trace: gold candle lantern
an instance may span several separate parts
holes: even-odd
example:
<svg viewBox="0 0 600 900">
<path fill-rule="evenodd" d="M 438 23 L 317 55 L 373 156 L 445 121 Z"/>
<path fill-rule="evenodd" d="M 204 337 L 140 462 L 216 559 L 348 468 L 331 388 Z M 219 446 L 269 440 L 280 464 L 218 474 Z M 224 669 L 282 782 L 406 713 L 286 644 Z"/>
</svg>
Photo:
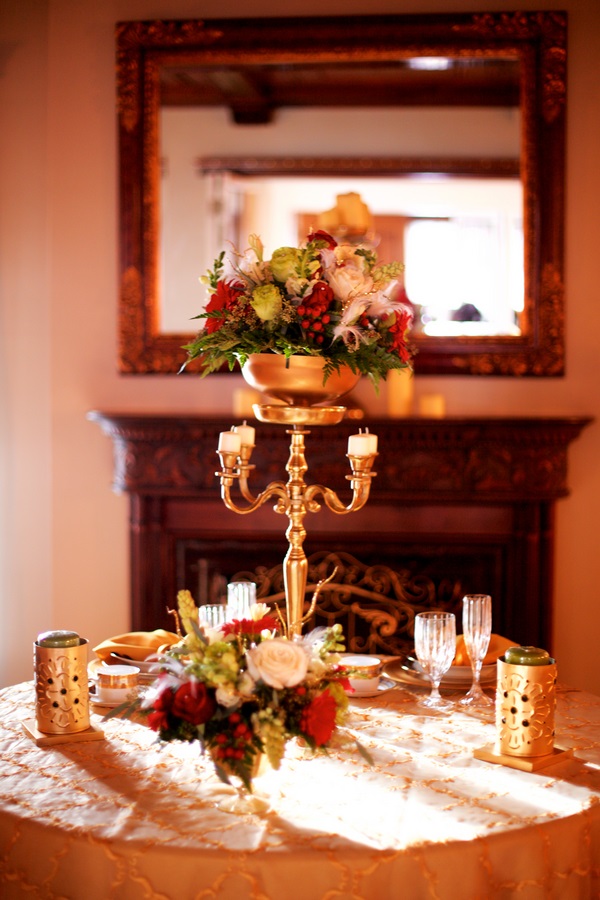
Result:
<svg viewBox="0 0 600 900">
<path fill-rule="evenodd" d="M 554 749 L 557 666 L 554 660 L 548 657 L 547 663 L 519 664 L 507 662 L 501 657 L 497 663 L 497 690 L 496 697 L 497 753 L 514 757 L 538 757 L 552 754 Z"/>
<path fill-rule="evenodd" d="M 73 633 L 57 632 L 52 634 L 40 635 L 34 643 L 34 667 L 36 698 L 36 724 L 39 731 L 45 734 L 54 735 L 79 733 L 90 728 L 89 708 L 88 663 L 88 640 L 74 636 L 79 640 L 75 645 L 68 635 Z"/>
</svg>

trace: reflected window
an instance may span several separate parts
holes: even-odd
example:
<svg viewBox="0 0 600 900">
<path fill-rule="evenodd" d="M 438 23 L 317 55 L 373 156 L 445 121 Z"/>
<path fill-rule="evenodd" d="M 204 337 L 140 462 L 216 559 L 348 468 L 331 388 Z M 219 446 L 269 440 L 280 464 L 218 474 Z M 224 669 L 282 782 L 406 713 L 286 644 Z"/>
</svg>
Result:
<svg viewBox="0 0 600 900">
<path fill-rule="evenodd" d="M 405 282 L 407 293 L 417 312 L 415 328 L 428 335 L 444 336 L 457 335 L 516 335 L 520 333 L 519 318 L 524 302 L 523 243 L 522 224 L 513 218 L 497 214 L 438 219 L 414 219 L 407 222 L 405 229 Z"/>
</svg>

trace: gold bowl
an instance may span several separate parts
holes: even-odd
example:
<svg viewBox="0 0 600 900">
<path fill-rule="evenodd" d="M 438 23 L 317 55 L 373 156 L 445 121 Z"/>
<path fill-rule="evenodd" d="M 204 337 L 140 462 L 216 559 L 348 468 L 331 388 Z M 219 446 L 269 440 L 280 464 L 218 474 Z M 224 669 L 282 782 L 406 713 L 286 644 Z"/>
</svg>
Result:
<svg viewBox="0 0 600 900">
<path fill-rule="evenodd" d="M 324 383 L 323 369 L 325 362 L 321 357 L 294 355 L 287 359 L 281 354 L 252 354 L 242 368 L 242 374 L 245 380 L 250 386 L 272 398 L 280 400 L 289 405 L 296 407 L 309 407 L 315 404 L 328 402 L 338 398 L 352 390 L 361 378 L 360 373 L 355 373 L 347 366 L 341 367 L 340 372 L 333 371 Z"/>
</svg>

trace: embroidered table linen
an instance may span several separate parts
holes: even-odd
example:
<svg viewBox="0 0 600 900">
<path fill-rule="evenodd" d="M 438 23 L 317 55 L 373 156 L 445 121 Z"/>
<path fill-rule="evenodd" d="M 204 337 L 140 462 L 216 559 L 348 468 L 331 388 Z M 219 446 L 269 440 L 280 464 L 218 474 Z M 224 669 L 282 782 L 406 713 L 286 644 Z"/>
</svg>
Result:
<svg viewBox="0 0 600 900">
<path fill-rule="evenodd" d="M 494 741 L 495 726 L 459 711 L 443 716 L 426 713 L 415 703 L 419 690 L 399 688 L 353 703 L 348 726 L 370 752 L 375 764 L 371 768 L 351 745 L 312 759 L 297 747 L 278 772 L 268 771 L 255 786 L 270 797 L 270 809 L 264 816 L 236 815 L 222 811 L 217 804 L 230 789 L 219 782 L 208 759 L 200 755 L 198 745 L 158 744 L 154 733 L 144 725 L 92 715 L 92 721 L 105 731 L 106 740 L 38 748 L 22 730 L 21 721 L 33 717 L 33 686 L 28 683 L 0 691 L 0 894 L 3 898 L 46 897 L 92 900 L 151 898 L 155 900 L 244 900 L 361 900 L 507 898 L 590 898 L 600 896 L 600 697 L 563 689 L 558 694 L 557 744 L 575 748 L 576 758 L 532 774 L 473 759 L 472 750 Z"/>
</svg>

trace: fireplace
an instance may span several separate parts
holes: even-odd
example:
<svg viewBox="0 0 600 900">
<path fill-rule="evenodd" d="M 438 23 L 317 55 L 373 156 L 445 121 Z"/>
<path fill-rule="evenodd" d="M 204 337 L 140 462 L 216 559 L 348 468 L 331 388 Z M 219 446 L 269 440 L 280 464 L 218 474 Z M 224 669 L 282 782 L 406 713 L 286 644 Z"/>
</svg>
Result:
<svg viewBox="0 0 600 900">
<path fill-rule="evenodd" d="M 516 418 L 370 419 L 363 422 L 380 437 L 376 473 L 367 507 L 349 516 L 336 516 L 326 510 L 307 515 L 305 550 L 310 561 L 343 551 L 363 567 L 385 567 L 399 592 L 425 607 L 458 610 L 463 593 L 482 592 L 493 595 L 494 630 L 522 643 L 551 646 L 555 501 L 567 495 L 567 450 L 591 419 L 573 418 Z M 288 545 L 284 533 L 287 520 L 267 505 L 248 517 L 227 511 L 219 496 L 217 445 L 219 433 L 232 427 L 231 417 L 115 414 L 95 411 L 89 414 L 114 443 L 114 489 L 130 495 L 131 587 L 131 626 L 135 631 L 174 626 L 168 609 L 175 607 L 177 590 L 189 588 L 198 603 L 216 602 L 225 594 L 227 581 L 241 575 L 255 579 L 267 596 L 281 591 L 280 566 Z M 307 483 L 319 482 L 335 489 L 342 499 L 350 494 L 345 456 L 349 434 L 358 430 L 355 420 L 331 427 L 313 427 L 306 439 Z M 284 480 L 290 440 L 284 426 L 257 424 L 251 488 L 256 493 L 272 480 Z"/>
</svg>

